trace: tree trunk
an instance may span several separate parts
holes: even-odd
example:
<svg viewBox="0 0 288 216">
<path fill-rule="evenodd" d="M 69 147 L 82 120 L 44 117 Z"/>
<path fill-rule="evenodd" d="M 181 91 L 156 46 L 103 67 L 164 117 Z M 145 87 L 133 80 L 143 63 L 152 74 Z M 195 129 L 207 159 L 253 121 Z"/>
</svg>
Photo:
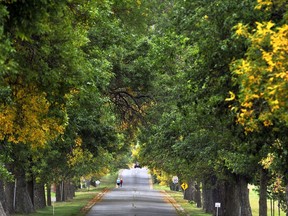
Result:
<svg viewBox="0 0 288 216">
<path fill-rule="evenodd" d="M 213 215 L 216 215 L 217 208 L 215 208 L 215 203 L 220 203 L 221 207 L 219 208 L 218 209 L 218 215 L 221 216 L 229 216 L 225 214 L 225 210 L 226 211 L 223 204 L 226 202 L 224 201 L 225 195 L 225 183 L 221 181 L 218 181 L 214 186 L 212 192 L 212 199 Z M 228 215 L 231 216 L 233 215 Z"/>
<path fill-rule="evenodd" d="M 183 199 L 188 200 L 188 201 L 193 200 L 193 191 L 189 185 L 188 188 L 185 190 L 183 190 Z"/>
<path fill-rule="evenodd" d="M 201 192 L 199 184 L 196 184 L 195 187 L 196 191 L 195 192 L 195 199 L 196 205 L 199 209 L 200 208 L 202 207 Z"/>
<path fill-rule="evenodd" d="M 285 188 L 286 198 L 286 206 L 288 206 L 288 183 L 287 183 Z M 286 216 L 288 216 L 288 210 L 286 213 Z"/>
<path fill-rule="evenodd" d="M 251 207 L 250 208 L 249 197 L 248 184 L 245 178 L 241 176 L 236 176 L 236 181 L 235 183 L 231 182 L 227 182 L 225 185 L 225 202 L 223 205 L 224 215 L 222 216 L 240 216 L 238 215 L 245 216 L 252 216 Z"/>
<path fill-rule="evenodd" d="M 171 182 L 170 185 L 170 190 L 175 191 L 179 191 L 179 187 L 180 188 L 178 183 L 174 184 L 176 183 Z"/>
<path fill-rule="evenodd" d="M 3 181 L 0 180 L 0 203 L 2 204 L 2 208 L 6 209 L 5 208 L 5 206 L 4 208 L 5 204 L 5 198 L 4 185 Z"/>
<path fill-rule="evenodd" d="M 45 207 L 46 205 L 45 193 L 45 189 L 44 184 L 35 183 L 34 186 L 34 208 L 36 209 L 40 209 Z"/>
<path fill-rule="evenodd" d="M 26 182 L 27 186 L 27 190 L 30 197 L 31 201 L 34 207 L 34 180 L 33 179 L 31 180 Z"/>
<path fill-rule="evenodd" d="M 188 201 L 194 200 L 194 194 L 195 190 L 194 185 L 194 181 L 192 180 L 190 180 L 188 184 L 188 188 L 184 191 L 184 199 L 186 200 L 190 200 Z"/>
<path fill-rule="evenodd" d="M 267 187 L 268 181 L 267 170 L 261 169 L 260 178 L 260 186 L 259 203 L 259 216 L 267 216 Z"/>
<path fill-rule="evenodd" d="M 239 197 L 241 198 L 240 200 L 241 212 L 241 216 L 252 216 L 252 212 L 250 204 L 249 195 L 248 183 L 245 177 L 240 176 L 239 179 L 239 193 L 240 191 Z"/>
<path fill-rule="evenodd" d="M 71 186 L 71 194 L 72 200 L 76 195 L 77 186 L 71 182 L 70 184 Z"/>
<path fill-rule="evenodd" d="M 203 181 L 203 208 L 206 213 L 208 213 L 212 214 L 214 211 L 215 206 L 214 199 L 215 195 L 216 181 L 217 181 L 215 176 L 213 176 L 209 179 L 205 179 L 207 180 Z"/>
<path fill-rule="evenodd" d="M 63 185 L 63 181 L 60 182 L 60 183 L 56 185 L 56 202 L 60 202 L 64 201 L 63 196 L 63 192 L 64 188 Z"/>
<path fill-rule="evenodd" d="M 239 213 L 240 208 L 240 204 L 239 201 L 240 197 L 237 197 L 238 193 L 237 191 L 236 184 L 227 182 L 226 184 L 225 182 L 225 201 L 221 206 L 221 208 L 223 208 L 225 212 L 224 216 L 237 216 L 241 215 L 242 216 L 240 212 Z"/>
<path fill-rule="evenodd" d="M 25 174 L 24 170 L 19 171 L 19 172 L 17 176 L 16 193 L 15 211 L 21 213 L 29 214 L 35 211 L 34 208 L 33 204 L 27 189 L 27 184 L 25 178 Z"/>
<path fill-rule="evenodd" d="M 0 203 L 0 215 L 2 216 L 6 216 L 6 214 L 2 205 L 1 200 Z"/>
<path fill-rule="evenodd" d="M 6 202 L 4 188 L 4 182 L 0 180 L 0 215 L 6 216 L 6 212 L 5 214 L 6 208 L 5 206 Z"/>
<path fill-rule="evenodd" d="M 52 205 L 51 198 L 51 185 L 49 184 L 46 185 L 47 199 L 47 206 L 51 206 Z"/>
<path fill-rule="evenodd" d="M 15 212 L 14 203 L 14 194 L 15 186 L 15 182 L 10 182 L 5 184 L 4 192 L 5 196 L 5 201 L 6 201 L 4 206 L 6 213 L 11 214 Z"/>
<path fill-rule="evenodd" d="M 214 208 L 213 206 L 212 195 L 212 189 L 207 187 L 204 182 L 203 184 L 203 188 L 202 192 L 203 196 L 203 209 L 205 212 L 206 213 L 212 213 Z"/>
<path fill-rule="evenodd" d="M 71 193 L 70 195 L 71 191 L 70 192 L 71 188 L 70 181 L 68 180 L 64 182 L 64 186 L 65 200 L 70 200 L 71 198 Z M 72 197 L 73 199 L 73 196 Z"/>
<path fill-rule="evenodd" d="M 64 180 L 66 181 L 63 181 L 59 184 L 57 184 L 56 189 L 56 200 L 57 202 L 62 201 L 67 201 L 69 199 L 73 199 L 74 195 L 75 189 L 74 185 L 71 184 L 69 180 Z"/>
<path fill-rule="evenodd" d="M 67 200 L 72 200 L 74 198 L 75 194 L 75 187 L 73 183 L 69 180 L 66 182 L 67 187 L 66 192 L 67 190 Z"/>
<path fill-rule="evenodd" d="M 69 186 L 69 185 L 67 180 L 63 182 L 63 188 L 64 186 L 63 193 L 63 201 L 67 201 L 68 200 Z"/>
</svg>

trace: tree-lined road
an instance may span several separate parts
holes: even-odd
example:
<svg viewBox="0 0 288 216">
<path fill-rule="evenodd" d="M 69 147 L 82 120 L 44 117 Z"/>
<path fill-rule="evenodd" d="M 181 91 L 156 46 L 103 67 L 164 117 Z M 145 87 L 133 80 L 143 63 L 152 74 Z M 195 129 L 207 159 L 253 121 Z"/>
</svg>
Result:
<svg viewBox="0 0 288 216">
<path fill-rule="evenodd" d="M 88 216 L 103 216 L 107 215 L 128 216 L 157 216 L 161 215 L 170 216 L 177 216 L 176 210 L 169 202 L 165 201 L 164 195 L 159 192 L 152 189 L 150 181 L 150 176 L 146 169 L 139 169 L 135 168 L 137 169 L 124 170 L 121 175 L 123 179 L 123 187 L 117 188 L 104 195 L 102 200 L 91 208 L 87 215 Z"/>
</svg>

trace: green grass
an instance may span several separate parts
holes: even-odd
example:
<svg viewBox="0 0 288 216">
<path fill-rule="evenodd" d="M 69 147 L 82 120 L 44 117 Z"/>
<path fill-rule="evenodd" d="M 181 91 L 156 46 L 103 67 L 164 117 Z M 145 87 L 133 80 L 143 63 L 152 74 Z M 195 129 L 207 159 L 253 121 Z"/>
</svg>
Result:
<svg viewBox="0 0 288 216">
<path fill-rule="evenodd" d="M 175 199 L 178 204 L 183 208 L 188 215 L 195 216 L 211 216 L 211 214 L 204 213 L 204 212 L 201 208 L 197 208 L 195 204 L 191 203 L 187 202 L 189 201 L 183 199 L 183 193 L 181 192 L 172 191 L 166 186 L 161 186 L 156 184 L 152 186 L 155 188 L 153 189 L 159 190 L 163 190 L 168 194 Z M 250 190 L 250 203 L 252 211 L 252 215 L 255 216 L 259 216 L 259 198 L 258 194 L 254 190 Z M 268 215 L 271 215 L 271 204 L 269 199 L 267 203 L 268 205 Z M 275 203 L 275 211 L 274 215 L 276 216 L 277 215 L 278 216 L 278 209 L 276 201 Z M 285 216 L 285 212 L 281 211 L 279 216 Z"/>
<path fill-rule="evenodd" d="M 83 216 L 86 214 L 81 213 L 81 209 L 88 204 L 89 201 L 95 197 L 95 196 L 106 188 L 114 188 L 115 186 L 115 181 L 117 177 L 117 173 L 112 175 L 108 175 L 104 177 L 101 179 L 101 183 L 99 187 L 90 187 L 89 191 L 86 189 L 81 189 L 76 192 L 76 195 L 74 199 L 66 202 L 55 202 L 54 205 L 54 215 L 57 216 Z M 52 216 L 53 214 L 53 206 L 48 206 L 44 208 L 36 211 L 35 213 L 29 214 L 29 216 Z M 15 214 L 12 216 L 27 216 L 27 214 Z"/>
<path fill-rule="evenodd" d="M 259 214 L 259 197 L 256 191 L 252 190 L 250 190 L 250 203 L 252 210 L 252 215 L 254 216 L 258 216 Z M 267 202 L 268 211 L 267 209 L 268 215 L 271 215 L 271 202 L 269 199 Z M 276 216 L 276 215 L 278 216 L 278 211 L 277 202 L 275 202 L 274 207 L 275 205 L 274 214 Z M 285 216 L 286 214 L 282 211 L 280 211 L 280 216 Z"/>
<path fill-rule="evenodd" d="M 183 199 L 183 193 L 181 192 L 172 191 L 166 186 L 162 186 L 155 184 L 157 185 L 153 185 L 154 189 L 157 190 L 163 190 L 169 195 L 174 198 L 177 203 L 185 210 L 186 214 L 184 213 L 180 213 L 180 216 L 188 215 L 195 216 L 211 216 L 211 214 L 208 214 L 204 212 L 201 208 L 197 208 L 195 204 L 192 204 L 188 202 L 189 201 Z"/>
<path fill-rule="evenodd" d="M 55 203 L 54 204 L 54 215 L 59 215 L 64 216 L 83 215 L 79 213 L 82 207 L 86 205 L 90 199 L 91 200 L 99 191 L 99 189 L 92 189 L 94 190 L 83 192 L 76 192 L 76 197 L 72 200 L 67 202 Z M 53 215 L 53 207 L 45 207 L 47 208 L 37 211 L 38 212 L 30 215 L 32 216 L 36 216 L 41 215 L 45 216 L 46 215 Z"/>
</svg>

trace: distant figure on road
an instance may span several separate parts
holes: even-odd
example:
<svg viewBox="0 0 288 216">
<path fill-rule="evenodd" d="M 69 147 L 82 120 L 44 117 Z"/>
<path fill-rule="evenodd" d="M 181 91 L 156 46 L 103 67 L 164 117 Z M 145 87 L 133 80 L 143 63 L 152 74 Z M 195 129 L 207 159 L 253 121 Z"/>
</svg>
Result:
<svg viewBox="0 0 288 216">
<path fill-rule="evenodd" d="M 120 185 L 122 188 L 123 183 L 123 179 L 121 177 L 120 181 Z"/>
<path fill-rule="evenodd" d="M 121 182 L 120 178 L 119 177 L 116 181 L 117 186 L 118 188 Z"/>
<path fill-rule="evenodd" d="M 141 168 L 140 164 L 137 162 L 136 162 L 134 166 L 134 168 Z"/>
</svg>

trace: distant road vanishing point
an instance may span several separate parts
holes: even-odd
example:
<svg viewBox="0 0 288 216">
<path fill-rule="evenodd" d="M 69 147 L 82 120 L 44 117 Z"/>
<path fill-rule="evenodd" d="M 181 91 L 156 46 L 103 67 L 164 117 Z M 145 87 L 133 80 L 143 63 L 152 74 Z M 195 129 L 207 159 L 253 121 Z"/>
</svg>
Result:
<svg viewBox="0 0 288 216">
<path fill-rule="evenodd" d="M 129 169 L 124 170 L 121 174 L 121 178 L 123 178 L 123 186 L 115 189 L 109 192 L 103 196 L 102 200 L 93 206 L 90 210 L 86 216 L 176 216 L 178 215 L 175 209 L 172 204 L 166 201 L 164 196 L 161 192 L 153 190 L 151 186 L 151 180 L 149 175 L 147 169 L 133 168 L 135 169 Z"/>
</svg>

